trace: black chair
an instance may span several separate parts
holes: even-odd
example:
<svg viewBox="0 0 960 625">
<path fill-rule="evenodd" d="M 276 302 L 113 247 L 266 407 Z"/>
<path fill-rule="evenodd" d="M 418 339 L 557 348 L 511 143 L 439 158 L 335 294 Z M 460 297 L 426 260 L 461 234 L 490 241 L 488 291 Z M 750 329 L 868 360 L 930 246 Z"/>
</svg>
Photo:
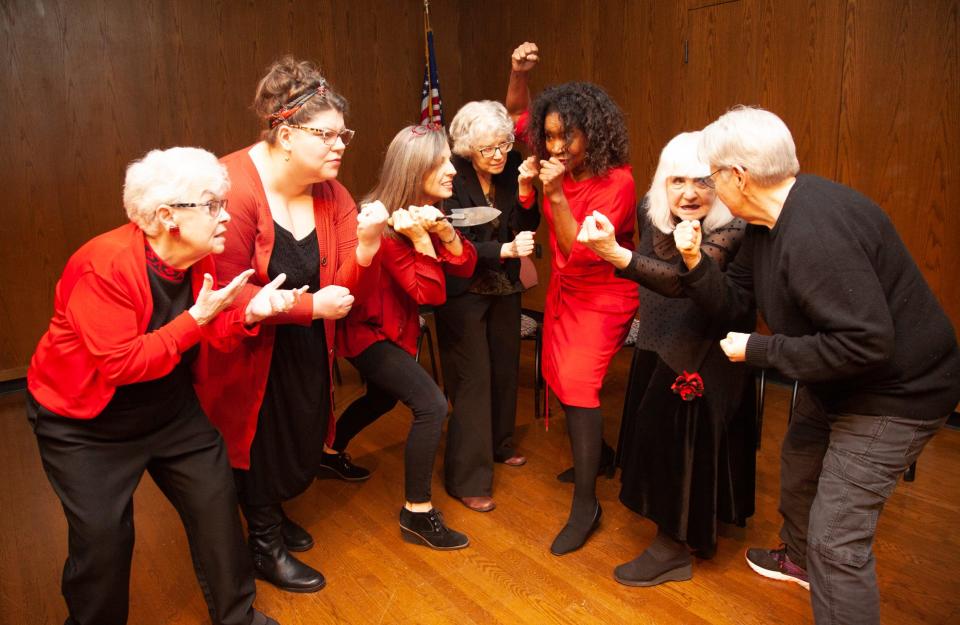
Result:
<svg viewBox="0 0 960 625">
<path fill-rule="evenodd" d="M 419 312 L 419 333 L 417 341 L 417 349 L 415 357 L 418 363 L 420 360 L 424 339 L 426 339 L 427 347 L 430 355 L 431 363 L 431 371 L 434 381 L 439 385 L 439 381 L 437 365 L 438 359 L 437 354 L 434 348 L 433 333 L 424 315 L 433 313 L 432 307 L 426 306 L 421 306 Z"/>
<path fill-rule="evenodd" d="M 535 418 L 540 419 L 546 400 L 545 393 L 545 385 L 543 379 L 541 362 L 542 350 L 542 337 L 543 313 L 522 307 L 520 323 L 520 334 L 521 340 L 533 340 L 535 352 L 534 390 Z"/>
</svg>

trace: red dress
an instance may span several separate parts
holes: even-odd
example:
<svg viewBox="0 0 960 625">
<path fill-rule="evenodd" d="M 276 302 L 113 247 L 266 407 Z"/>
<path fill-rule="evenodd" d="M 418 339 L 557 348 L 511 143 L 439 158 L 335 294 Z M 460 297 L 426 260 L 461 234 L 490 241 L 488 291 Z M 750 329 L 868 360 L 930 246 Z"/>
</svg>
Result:
<svg viewBox="0 0 960 625">
<path fill-rule="evenodd" d="M 550 237 L 552 264 L 545 309 L 543 335 L 543 374 L 548 385 L 563 404 L 586 408 L 599 407 L 599 391 L 610 360 L 622 346 L 638 306 L 638 290 L 633 282 L 614 276 L 614 267 L 581 243 L 574 241 L 569 255 L 565 256 L 559 249 L 554 232 L 552 208 L 548 198 L 543 199 L 543 211 L 551 226 Z M 595 210 L 607 216 L 615 228 L 617 241 L 625 248 L 634 249 L 633 239 L 636 196 L 631 166 L 625 165 L 609 170 L 606 174 L 578 182 L 566 174 L 563 180 L 563 191 L 571 212 L 579 227 L 585 218 Z"/>
<path fill-rule="evenodd" d="M 304 296 L 293 310 L 264 321 L 259 336 L 244 340 L 235 351 L 227 353 L 210 350 L 210 376 L 197 391 L 203 407 L 226 441 L 231 465 L 236 468 L 249 469 L 249 452 L 257 426 L 258 414 L 266 389 L 275 335 L 273 324 L 293 323 L 304 325 L 312 324 L 312 298 Z M 252 146 L 226 156 L 220 161 L 227 167 L 231 182 L 228 209 L 232 218 L 227 230 L 225 251 L 216 257 L 218 277 L 222 284 L 251 266 L 255 271 L 248 284 L 263 285 L 269 282 L 268 268 L 274 244 L 274 223 L 259 174 L 249 154 Z M 347 287 L 356 298 L 362 298 L 365 289 L 375 289 L 380 269 L 379 252 L 369 267 L 362 267 L 356 261 L 356 204 L 341 183 L 331 180 L 313 185 L 314 213 L 320 256 L 320 286 L 335 284 Z M 335 322 L 327 319 L 325 327 L 329 363 L 332 368 Z M 334 420 L 329 418 L 327 438 L 332 439 Z"/>
</svg>

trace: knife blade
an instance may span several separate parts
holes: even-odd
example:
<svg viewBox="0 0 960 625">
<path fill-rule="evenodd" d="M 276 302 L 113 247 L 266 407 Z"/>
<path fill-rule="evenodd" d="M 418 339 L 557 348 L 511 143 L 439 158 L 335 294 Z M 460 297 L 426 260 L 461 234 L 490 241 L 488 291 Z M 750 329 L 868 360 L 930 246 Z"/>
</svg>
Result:
<svg viewBox="0 0 960 625">
<path fill-rule="evenodd" d="M 498 209 L 488 206 L 476 206 L 472 207 L 467 207 L 450 209 L 450 214 L 445 216 L 456 227 L 469 227 L 487 223 L 498 217 L 502 213 Z"/>
</svg>

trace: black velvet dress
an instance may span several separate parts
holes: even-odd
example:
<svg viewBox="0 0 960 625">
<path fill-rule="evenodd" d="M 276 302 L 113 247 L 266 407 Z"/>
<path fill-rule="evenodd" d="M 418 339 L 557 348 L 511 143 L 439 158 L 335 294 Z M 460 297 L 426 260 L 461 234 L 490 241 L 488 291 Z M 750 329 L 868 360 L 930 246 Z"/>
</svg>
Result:
<svg viewBox="0 0 960 625">
<path fill-rule="evenodd" d="M 728 330 L 752 330 L 756 318 L 742 320 L 736 327 L 712 322 L 690 299 L 676 297 L 681 294 L 678 277 L 680 259 L 671 236 L 656 229 L 643 214 L 641 240 L 631 265 L 617 275 L 640 282 L 640 329 L 625 402 L 621 439 L 622 490 L 619 497 L 626 506 L 656 523 L 660 529 L 698 552 L 702 558 L 715 554 L 718 521 L 742 525 L 754 510 L 756 423 L 752 373 L 745 365 L 729 362 L 718 343 Z M 736 253 L 746 225 L 738 219 L 706 236 L 701 250 L 724 266 Z M 704 386 L 703 396 L 686 402 L 670 388 L 683 371 L 700 373 Z"/>
<path fill-rule="evenodd" d="M 331 411 L 327 349 L 323 320 L 314 320 L 310 326 L 287 324 L 277 325 L 267 386 L 250 452 L 250 469 L 235 471 L 241 502 L 252 505 L 276 504 L 299 495 L 311 484 L 318 470 Z M 273 279 L 282 272 L 288 276 L 282 288 L 294 288 L 309 284 L 311 294 L 319 289 L 319 251 L 316 231 L 297 241 L 288 230 L 274 223 L 275 242 L 268 267 L 268 276 Z"/>
</svg>

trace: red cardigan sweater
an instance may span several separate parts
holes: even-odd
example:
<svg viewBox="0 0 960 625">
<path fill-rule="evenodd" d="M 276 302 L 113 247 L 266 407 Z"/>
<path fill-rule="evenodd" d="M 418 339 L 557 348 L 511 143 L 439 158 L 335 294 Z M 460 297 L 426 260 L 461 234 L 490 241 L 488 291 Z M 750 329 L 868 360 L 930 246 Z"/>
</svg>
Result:
<svg viewBox="0 0 960 625">
<path fill-rule="evenodd" d="M 431 235 L 438 254 L 438 259 L 417 252 L 406 238 L 400 235 L 382 237 L 381 248 L 382 266 L 378 288 L 357 297 L 350 313 L 337 324 L 337 349 L 341 356 L 355 357 L 376 341 L 389 340 L 415 356 L 419 332 L 419 305 L 440 305 L 446 301 L 445 269 L 452 275 L 465 278 L 472 276 L 477 260 L 476 248 L 458 232 L 463 248 L 461 256 L 451 255 L 435 236 Z"/>
<path fill-rule="evenodd" d="M 143 232 L 135 224 L 128 224 L 91 239 L 71 256 L 56 287 L 54 314 L 47 332 L 40 339 L 27 373 L 28 389 L 37 402 L 55 414 L 70 418 L 91 419 L 99 415 L 112 398 L 118 386 L 157 379 L 171 372 L 179 362 L 182 353 L 203 339 L 199 355 L 194 364 L 195 385 L 202 382 L 208 353 L 205 342 L 210 341 L 227 350 L 233 342 L 229 337 L 256 334 L 259 326 L 249 329 L 243 325 L 243 310 L 249 298 L 245 293 L 230 307 L 201 328 L 186 310 L 160 329 L 145 333 L 153 311 Z M 191 273 L 192 290 L 195 298 L 202 285 L 204 272 L 216 276 L 213 259 L 209 255 L 195 264 Z"/>
<path fill-rule="evenodd" d="M 198 392 L 205 411 L 224 436 L 232 467 L 249 469 L 249 453 L 266 387 L 275 334 L 273 325 L 280 323 L 312 324 L 312 297 L 304 296 L 293 310 L 265 320 L 260 334 L 245 340 L 233 351 L 228 353 L 212 350 L 209 359 L 210 373 Z M 224 157 L 220 160 L 227 167 L 231 182 L 228 209 L 232 218 L 226 237 L 226 250 L 216 257 L 219 279 L 224 283 L 251 266 L 256 271 L 247 285 L 264 285 L 270 281 L 267 271 L 274 244 L 274 223 L 258 171 L 250 157 L 249 147 Z M 314 212 L 320 255 L 320 285 L 325 286 L 335 284 L 347 287 L 358 300 L 365 291 L 374 288 L 379 274 L 379 252 L 369 267 L 362 267 L 356 261 L 356 206 L 348 191 L 338 182 L 332 180 L 313 185 Z M 331 368 L 334 356 L 335 322 L 327 319 L 325 329 Z M 327 436 L 331 441 L 336 419 L 330 418 Z"/>
</svg>

